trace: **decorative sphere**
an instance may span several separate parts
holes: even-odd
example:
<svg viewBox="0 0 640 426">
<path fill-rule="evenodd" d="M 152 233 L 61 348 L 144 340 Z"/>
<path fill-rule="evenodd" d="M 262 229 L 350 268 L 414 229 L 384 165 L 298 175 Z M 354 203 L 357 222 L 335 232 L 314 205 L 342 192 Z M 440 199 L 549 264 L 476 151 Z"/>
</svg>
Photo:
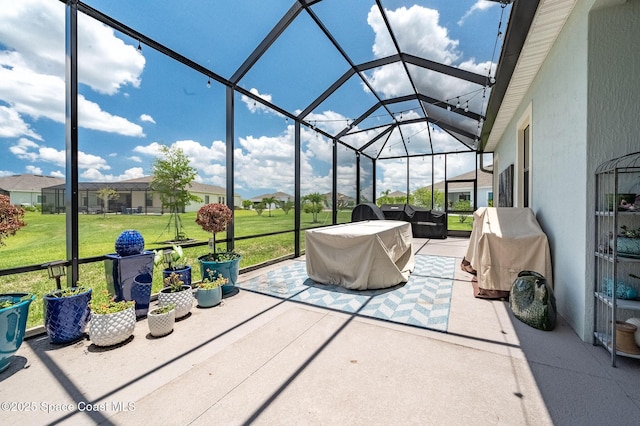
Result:
<svg viewBox="0 0 640 426">
<path fill-rule="evenodd" d="M 120 256 L 128 256 L 132 255 L 139 254 L 144 250 L 144 239 L 138 231 L 134 230 L 125 230 L 120 234 L 115 243 L 115 247 L 116 253 Z"/>
</svg>

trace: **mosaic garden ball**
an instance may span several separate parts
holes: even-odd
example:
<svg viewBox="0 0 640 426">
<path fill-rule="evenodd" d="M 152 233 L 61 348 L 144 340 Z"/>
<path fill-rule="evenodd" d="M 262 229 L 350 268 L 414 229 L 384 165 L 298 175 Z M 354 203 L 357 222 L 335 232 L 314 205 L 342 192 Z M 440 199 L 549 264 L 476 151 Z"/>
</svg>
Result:
<svg viewBox="0 0 640 426">
<path fill-rule="evenodd" d="M 125 230 L 120 234 L 115 243 L 115 249 L 117 254 L 122 257 L 131 255 L 140 254 L 144 249 L 144 239 L 138 231 L 134 230 Z"/>
</svg>

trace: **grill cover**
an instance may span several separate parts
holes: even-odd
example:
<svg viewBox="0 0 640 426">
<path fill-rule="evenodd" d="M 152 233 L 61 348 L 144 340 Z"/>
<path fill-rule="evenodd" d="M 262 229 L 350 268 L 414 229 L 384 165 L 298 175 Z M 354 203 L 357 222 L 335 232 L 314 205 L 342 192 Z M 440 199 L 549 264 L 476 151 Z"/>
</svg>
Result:
<svg viewBox="0 0 640 426">
<path fill-rule="evenodd" d="M 384 220 L 385 217 L 380 209 L 376 204 L 372 203 L 363 203 L 359 204 L 353 209 L 351 219 L 352 222 L 360 221 L 373 220 Z"/>
</svg>

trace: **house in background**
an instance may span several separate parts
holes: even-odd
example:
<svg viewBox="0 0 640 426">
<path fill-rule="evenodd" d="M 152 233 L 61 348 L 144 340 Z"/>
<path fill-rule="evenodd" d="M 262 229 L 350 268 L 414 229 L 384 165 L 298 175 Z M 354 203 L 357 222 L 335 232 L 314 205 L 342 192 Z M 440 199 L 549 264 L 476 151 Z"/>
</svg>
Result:
<svg viewBox="0 0 640 426">
<path fill-rule="evenodd" d="M 45 204 L 46 200 L 42 198 L 42 188 L 60 184 L 64 184 L 65 180 L 61 178 L 46 176 L 29 174 L 11 175 L 10 176 L 0 177 L 0 194 L 9 195 L 11 204 L 25 206 L 33 206 Z"/>
<path fill-rule="evenodd" d="M 444 181 L 438 182 L 434 184 L 435 190 L 445 193 L 445 186 L 447 191 L 447 204 L 450 208 L 455 202 L 462 201 L 470 201 L 472 207 L 474 204 L 474 185 L 473 181 L 477 179 L 476 183 L 477 199 L 477 207 L 486 207 L 493 206 L 493 174 L 481 170 L 477 170 L 477 178 L 475 170 L 451 178 L 447 181 L 446 186 Z"/>
<path fill-rule="evenodd" d="M 351 208 L 355 207 L 356 203 L 356 198 L 351 196 L 346 195 L 341 193 L 337 193 L 337 208 L 340 209 L 347 208 Z M 326 205 L 331 207 L 333 200 L 332 194 L 333 193 L 329 192 L 324 194 L 326 198 Z"/>
<path fill-rule="evenodd" d="M 153 176 L 139 178 L 115 182 L 78 182 L 78 196 L 79 210 L 84 213 L 99 213 L 106 212 L 127 214 L 138 213 L 148 214 L 153 213 L 165 213 L 159 195 L 153 192 L 150 185 Z M 201 202 L 192 202 L 185 207 L 184 212 L 192 212 L 196 211 L 205 204 L 212 203 L 226 203 L 226 190 L 222 187 L 194 182 L 190 186 L 189 191 L 200 198 Z M 61 213 L 65 211 L 64 197 L 65 191 L 65 183 L 48 187 L 42 189 L 42 199 L 46 200 L 42 207 L 43 213 Z M 118 194 L 116 198 L 108 201 L 106 207 L 103 199 L 98 196 L 98 191 L 105 188 L 114 189 Z M 241 206 L 241 197 L 237 194 L 234 198 L 234 208 Z"/>
<path fill-rule="evenodd" d="M 509 81 L 507 87 L 494 86 L 488 104 L 480 149 L 494 153 L 494 188 L 499 189 L 498 176 L 508 171 L 513 192 L 513 205 L 517 207 L 531 207 L 548 238 L 553 258 L 553 282 L 558 311 L 584 341 L 592 341 L 594 337 L 594 253 L 598 252 L 595 240 L 595 170 L 604 162 L 640 150 L 640 121 L 638 117 L 640 54 L 640 0 L 540 0 L 529 31 L 521 37 L 522 50 L 517 62 L 498 71 L 497 82 Z M 517 47 L 508 45 L 502 50 L 505 55 Z M 535 7 L 534 2 L 519 2 L 522 7 Z M 511 76 L 507 80 L 501 72 Z"/>
<path fill-rule="evenodd" d="M 281 191 L 277 191 L 279 192 L 273 193 L 264 194 L 248 199 L 252 202 L 254 206 L 262 202 L 266 198 L 274 198 L 276 201 L 276 203 L 270 206 L 271 209 L 278 208 L 280 202 L 294 202 L 295 197 L 287 193 Z"/>
</svg>

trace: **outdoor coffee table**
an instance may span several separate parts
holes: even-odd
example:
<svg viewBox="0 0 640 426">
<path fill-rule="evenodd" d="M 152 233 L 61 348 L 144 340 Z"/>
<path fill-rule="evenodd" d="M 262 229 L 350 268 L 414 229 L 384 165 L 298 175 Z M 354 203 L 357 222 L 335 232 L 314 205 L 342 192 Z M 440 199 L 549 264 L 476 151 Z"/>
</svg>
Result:
<svg viewBox="0 0 640 426">
<path fill-rule="evenodd" d="M 415 265 L 415 261 L 411 245 L 412 239 L 411 223 L 402 221 L 382 220 L 373 220 L 336 225 L 317 229 L 310 229 L 305 232 L 307 273 L 310 278 L 319 283 L 339 285 L 349 289 L 358 290 L 386 288 L 407 281 Z"/>
</svg>

